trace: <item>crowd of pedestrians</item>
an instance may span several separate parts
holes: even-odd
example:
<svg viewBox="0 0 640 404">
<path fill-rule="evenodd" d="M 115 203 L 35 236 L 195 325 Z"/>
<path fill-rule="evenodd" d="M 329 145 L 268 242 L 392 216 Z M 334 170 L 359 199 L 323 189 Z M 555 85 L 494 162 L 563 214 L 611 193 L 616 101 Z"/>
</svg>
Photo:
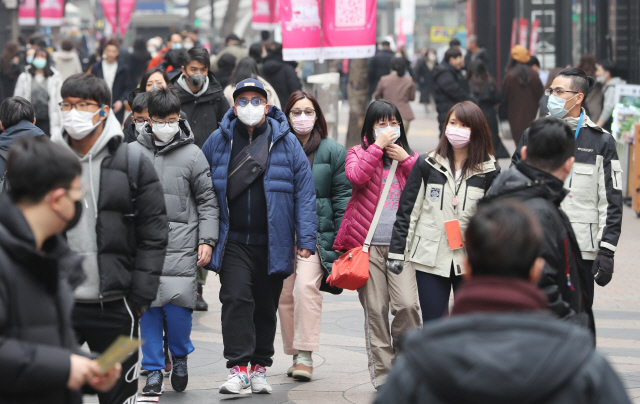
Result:
<svg viewBox="0 0 640 404">
<path fill-rule="evenodd" d="M 219 394 L 272 394 L 266 371 L 272 366 L 279 317 L 285 355 L 292 356 L 287 375 L 299 381 L 313 380 L 314 353 L 321 349 L 322 292 L 341 293 L 341 288 L 327 280 L 340 256 L 359 246 L 368 249 L 368 279 L 357 291 L 363 310 L 369 376 L 381 402 L 459 402 L 481 397 L 486 403 L 526 395 L 542 402 L 589 402 L 595 385 L 603 402 L 628 402 L 624 388 L 606 361 L 594 351 L 596 326 L 592 310 L 595 283 L 603 287 L 611 281 L 622 218 L 622 170 L 613 138 L 604 127 L 611 116 L 612 88 L 621 82 L 612 63 L 605 61 L 592 67 L 594 78 L 578 67 L 551 72 L 544 87 L 538 65 L 523 46 L 513 48 L 502 90 L 487 71 L 487 51 L 472 37 L 465 57 L 455 42 L 438 62 L 435 50 L 426 50 L 413 72 L 402 49 L 393 51 L 388 40 L 369 62 L 371 98 L 360 131 L 360 144 L 347 150 L 330 138 L 319 100 L 303 89 L 294 64 L 283 60 L 281 44 L 260 44 L 249 51 L 234 34 L 214 57 L 191 35 L 170 34 L 164 47 L 159 39 L 135 41 L 139 58 L 123 58 L 119 40 L 103 41 L 97 60 L 84 72 L 70 40 L 52 57 L 38 37 L 24 56 L 10 43 L 0 57 L 0 85 L 11 89 L 0 105 L 0 356 L 11 372 L 0 384 L 0 393 L 12 403 L 81 402 L 81 393 L 97 394 L 101 403 L 135 403 L 138 395 L 162 396 L 166 370 L 173 390 L 183 393 L 189 385 L 188 359 L 195 349 L 191 339 L 193 310 L 209 310 L 202 291 L 209 271 L 219 274 L 223 352 L 229 374 Z M 409 101 L 414 101 L 417 81 L 426 105 L 435 100 L 441 134 L 436 149 L 421 155 L 410 147 L 409 125 L 414 117 Z M 141 349 L 110 369 L 101 369 L 97 358 L 120 336 L 145 339 Z M 497 104 L 506 112 L 517 145 L 510 169 L 502 169 L 496 159 L 509 157 L 499 134 Z M 590 93 L 599 84 L 603 103 L 595 124 L 586 108 Z M 511 373 L 526 375 L 527 385 L 509 382 Z M 544 95 L 549 117 L 535 118 Z M 144 388 L 137 388 L 141 367 L 147 376 Z M 544 372 L 559 373 L 552 386 Z"/>
</svg>

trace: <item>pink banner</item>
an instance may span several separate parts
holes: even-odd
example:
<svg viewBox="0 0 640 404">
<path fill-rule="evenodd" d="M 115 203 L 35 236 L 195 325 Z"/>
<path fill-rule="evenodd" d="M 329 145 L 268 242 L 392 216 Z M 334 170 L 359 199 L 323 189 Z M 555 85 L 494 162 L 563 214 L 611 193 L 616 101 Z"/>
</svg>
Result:
<svg viewBox="0 0 640 404">
<path fill-rule="evenodd" d="M 101 0 L 102 7 L 104 16 L 113 28 L 113 33 L 123 36 L 128 30 L 132 12 L 134 11 L 136 2 L 135 0 L 118 0 L 118 4 L 119 14 L 118 18 L 120 26 L 116 27 L 116 0 Z"/>
<path fill-rule="evenodd" d="M 377 7 L 376 0 L 337 0 L 324 2 L 323 19 L 323 46 L 322 59 L 345 59 L 368 58 L 374 56 L 376 40 L 376 13 Z"/>
<path fill-rule="evenodd" d="M 64 14 L 64 0 L 39 0 L 40 8 L 40 26 L 61 26 Z M 36 0 L 21 0 L 19 3 L 19 25 L 24 26 L 35 26 L 36 22 Z"/>
<path fill-rule="evenodd" d="M 321 54 L 321 31 L 320 8 L 319 0 L 280 0 L 280 12 L 282 28 L 282 34 L 283 56 L 284 60 L 315 60 L 319 58 Z"/>
<path fill-rule="evenodd" d="M 528 44 L 527 38 L 528 36 L 528 20 L 525 18 L 520 18 L 519 21 L 519 44 L 526 48 Z"/>
<path fill-rule="evenodd" d="M 253 14 L 252 17 L 252 28 L 255 30 L 268 30 L 272 31 L 280 25 L 279 0 L 253 0 L 252 7 Z"/>
<path fill-rule="evenodd" d="M 536 45 L 538 41 L 538 37 L 540 28 L 540 20 L 536 19 L 532 24 L 531 31 L 531 35 L 530 42 L 529 51 L 532 56 L 536 55 Z"/>
</svg>

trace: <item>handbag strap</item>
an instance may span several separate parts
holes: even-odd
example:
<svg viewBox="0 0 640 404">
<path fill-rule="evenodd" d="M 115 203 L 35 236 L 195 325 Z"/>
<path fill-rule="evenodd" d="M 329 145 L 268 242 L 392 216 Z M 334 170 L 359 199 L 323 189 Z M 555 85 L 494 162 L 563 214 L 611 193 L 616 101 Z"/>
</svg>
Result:
<svg viewBox="0 0 640 404">
<path fill-rule="evenodd" d="M 377 205 L 375 213 L 369 230 L 363 246 L 363 252 L 367 253 L 369 249 L 371 241 L 373 237 L 380 218 L 382 213 L 383 208 L 390 190 L 397 167 L 398 163 L 397 160 L 393 160 L 389 173 L 387 177 L 384 189 Z"/>
</svg>

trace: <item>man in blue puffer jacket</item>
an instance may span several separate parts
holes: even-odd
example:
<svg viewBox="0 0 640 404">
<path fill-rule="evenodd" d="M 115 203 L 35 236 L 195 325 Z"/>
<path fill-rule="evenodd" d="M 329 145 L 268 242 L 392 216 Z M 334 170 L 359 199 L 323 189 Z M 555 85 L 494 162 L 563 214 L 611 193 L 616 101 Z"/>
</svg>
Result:
<svg viewBox="0 0 640 404">
<path fill-rule="evenodd" d="M 297 138 L 290 132 L 286 116 L 278 108 L 267 105 L 267 94 L 262 83 L 253 79 L 247 79 L 237 84 L 233 97 L 234 105 L 225 115 L 219 127 L 208 139 L 202 149 L 211 167 L 213 185 L 220 204 L 220 229 L 219 240 L 207 269 L 219 272 L 221 285 L 220 295 L 224 354 L 231 372 L 228 380 L 220 388 L 221 394 L 271 393 L 272 389 L 266 380 L 266 367 L 271 366 L 277 322 L 277 307 L 284 279 L 293 273 L 295 253 L 307 258 L 316 251 L 316 225 L 315 189 L 308 160 Z M 233 177 L 230 181 L 246 182 L 251 173 L 244 173 L 241 165 L 230 167 L 230 163 L 252 142 L 257 146 L 261 140 L 267 140 L 268 156 L 266 170 L 231 199 L 228 195 L 229 174 L 242 173 L 240 178 Z M 232 185 L 238 189 L 237 182 Z"/>
</svg>

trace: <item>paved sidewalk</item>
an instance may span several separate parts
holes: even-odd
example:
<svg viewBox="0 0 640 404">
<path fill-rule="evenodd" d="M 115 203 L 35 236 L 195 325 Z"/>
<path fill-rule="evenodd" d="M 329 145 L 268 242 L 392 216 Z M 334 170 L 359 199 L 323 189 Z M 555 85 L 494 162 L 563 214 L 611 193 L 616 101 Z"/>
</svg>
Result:
<svg viewBox="0 0 640 404">
<path fill-rule="evenodd" d="M 301 404 L 332 403 L 372 403 L 376 394 L 370 382 L 365 348 L 363 311 L 355 292 L 346 291 L 340 296 L 324 295 L 320 352 L 314 354 L 314 379 L 307 383 L 295 382 L 285 374 L 292 360 L 282 353 L 282 341 L 279 331 L 275 343 L 276 353 L 273 366 L 268 371 L 268 379 L 275 389 L 272 395 L 225 396 L 218 394 L 218 388 L 226 379 L 228 374 L 222 354 L 223 350 L 220 319 L 220 304 L 218 298 L 219 278 L 211 273 L 203 295 L 209 304 L 210 312 L 194 314 L 192 337 L 196 350 L 189 358 L 189 384 L 185 393 L 172 392 L 168 378 L 164 378 L 166 391 L 160 399 L 160 403 L 217 403 L 235 399 L 245 403 L 296 403 Z M 623 378 L 629 393 L 636 403 L 640 403 L 640 294 L 636 289 L 640 283 L 640 271 L 636 271 L 640 256 L 640 221 L 631 209 L 625 208 L 622 236 L 616 257 L 613 281 L 606 288 L 596 287 L 595 310 L 598 333 L 598 349 L 606 355 Z M 427 115 L 422 108 L 415 107 L 417 118 L 411 125 L 410 142 L 418 152 L 423 153 L 434 148 L 437 142 L 437 125 L 434 114 Z M 86 396 L 85 403 L 97 403 L 95 396 Z M 514 148 L 512 140 L 504 143 L 510 151 Z M 140 378 L 140 389 L 144 385 L 145 377 Z M 503 161 L 502 168 L 508 168 L 508 161 Z"/>
</svg>

